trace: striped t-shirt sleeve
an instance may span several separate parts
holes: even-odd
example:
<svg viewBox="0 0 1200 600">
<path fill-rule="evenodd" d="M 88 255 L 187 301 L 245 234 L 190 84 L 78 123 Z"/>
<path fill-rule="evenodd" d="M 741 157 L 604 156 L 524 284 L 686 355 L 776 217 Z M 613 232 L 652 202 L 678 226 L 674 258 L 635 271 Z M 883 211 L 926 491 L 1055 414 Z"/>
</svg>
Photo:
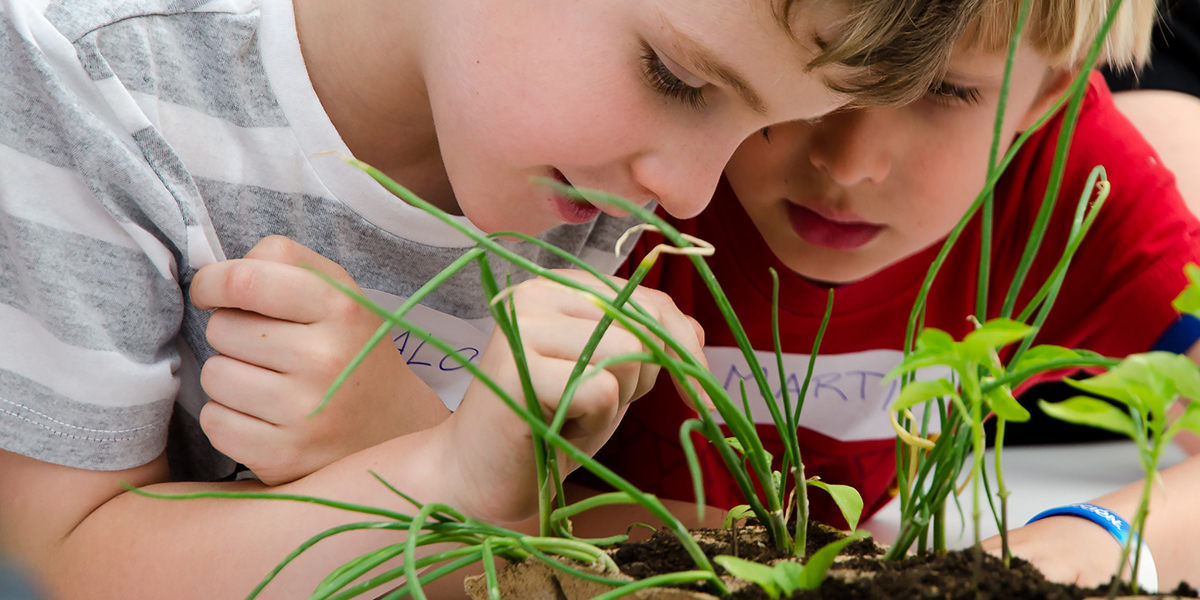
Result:
<svg viewBox="0 0 1200 600">
<path fill-rule="evenodd" d="M 134 139 L 147 124 L 138 110 L 122 110 L 115 78 L 87 70 L 76 48 L 43 14 L 46 9 L 34 0 L 0 0 L 0 95 L 0 448 L 49 462 L 87 469 L 116 470 L 143 464 L 163 452 L 167 423 L 177 389 L 178 349 L 175 345 L 184 307 L 178 275 L 186 266 L 187 213 Z"/>
</svg>

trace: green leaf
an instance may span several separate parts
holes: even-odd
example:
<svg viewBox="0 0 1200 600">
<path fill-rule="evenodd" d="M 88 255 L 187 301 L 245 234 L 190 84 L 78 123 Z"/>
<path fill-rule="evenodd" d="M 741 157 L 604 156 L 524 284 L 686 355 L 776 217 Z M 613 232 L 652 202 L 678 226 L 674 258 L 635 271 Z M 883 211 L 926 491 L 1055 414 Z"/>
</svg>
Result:
<svg viewBox="0 0 1200 600">
<path fill-rule="evenodd" d="M 1078 358 L 1080 354 L 1076 351 L 1059 346 L 1049 345 L 1040 345 L 1032 348 L 1023 354 L 1010 368 L 1010 372 L 1019 372 L 1035 368 L 1052 361 L 1066 359 Z"/>
<path fill-rule="evenodd" d="M 1112 371 L 1086 379 L 1078 380 L 1068 378 L 1063 380 L 1073 387 L 1095 395 L 1109 398 L 1127 405 L 1144 414 L 1145 407 L 1142 401 L 1131 393 L 1128 381 L 1123 380 L 1115 367 Z"/>
<path fill-rule="evenodd" d="M 956 391 L 953 385 L 945 378 L 932 381 L 915 381 L 903 387 L 899 396 L 892 406 L 892 410 L 899 411 L 927 402 L 935 398 L 954 394 Z"/>
<path fill-rule="evenodd" d="M 1193 284 L 1187 286 L 1172 302 L 1172 306 L 1181 313 L 1188 314 L 1194 314 L 1200 311 L 1200 289 Z"/>
<path fill-rule="evenodd" d="M 799 588 L 799 584 L 803 576 L 804 567 L 800 564 L 790 560 L 786 560 L 776 564 L 773 568 L 774 574 L 774 581 L 781 589 L 786 596 L 790 596 L 796 592 Z"/>
<path fill-rule="evenodd" d="M 772 471 L 771 473 L 772 481 L 776 490 L 781 490 L 783 483 L 783 479 L 781 471 Z"/>
<path fill-rule="evenodd" d="M 735 521 L 739 520 L 753 514 L 753 509 L 748 505 L 738 505 L 729 510 L 726 514 L 722 528 L 725 529 L 730 529 Z"/>
<path fill-rule="evenodd" d="M 808 560 L 803 570 L 799 586 L 802 590 L 816 590 L 823 581 L 828 570 L 837 554 L 847 545 L 852 542 L 870 535 L 866 530 L 859 530 L 840 540 L 832 543 L 815 552 Z"/>
<path fill-rule="evenodd" d="M 1178 427 L 1190 430 L 1200 436 L 1200 405 L 1191 404 L 1188 409 L 1175 423 Z"/>
<path fill-rule="evenodd" d="M 1114 370 L 1125 383 L 1131 394 L 1141 400 L 1147 412 L 1160 416 L 1165 409 L 1166 402 L 1174 398 L 1176 394 L 1176 388 L 1167 373 L 1172 370 L 1172 359 L 1185 358 L 1175 354 L 1162 352 L 1131 355 L 1123 360 Z"/>
<path fill-rule="evenodd" d="M 776 582 L 774 569 L 762 564 L 726 555 L 715 556 L 713 560 L 736 578 L 752 582 L 762 587 L 769 597 L 773 599 L 779 598 L 781 590 Z"/>
<path fill-rule="evenodd" d="M 964 338 L 963 343 L 969 343 L 980 342 L 991 348 L 998 349 L 1025 338 L 1035 331 L 1034 327 L 1009 319 L 999 318 L 985 322 L 980 329 L 971 332 Z"/>
<path fill-rule="evenodd" d="M 962 386 L 962 396 L 969 399 L 972 403 L 980 401 L 981 392 L 980 385 L 977 374 L 968 370 L 973 368 L 969 365 L 967 369 L 960 369 L 958 373 L 960 377 Z"/>
<path fill-rule="evenodd" d="M 955 343 L 953 337 L 945 331 L 934 328 L 927 328 L 922 331 L 917 340 L 916 351 L 917 354 L 928 354 L 953 355 L 955 352 Z"/>
<path fill-rule="evenodd" d="M 1135 437 L 1134 423 L 1128 415 L 1105 401 L 1094 398 L 1080 396 L 1056 403 L 1051 403 L 1039 399 L 1039 407 L 1049 416 L 1071 423 L 1099 428 L 1121 434 L 1131 438 Z"/>
<path fill-rule="evenodd" d="M 863 501 L 861 495 L 854 487 L 837 484 L 828 484 L 817 479 L 810 479 L 806 484 L 825 490 L 832 497 L 839 508 L 851 531 L 856 530 L 858 522 L 863 510 Z"/>
<path fill-rule="evenodd" d="M 726 438 L 726 443 L 740 455 L 745 456 L 745 451 L 744 447 L 739 439 L 735 437 Z M 773 464 L 774 458 L 772 454 L 764 450 L 763 451 L 767 464 Z"/>
<path fill-rule="evenodd" d="M 1186 356 L 1168 352 L 1153 352 L 1145 355 L 1146 359 L 1151 362 L 1154 369 L 1173 384 L 1173 392 L 1186 398 L 1200 400 L 1200 368 L 1191 359 Z M 1168 401 L 1173 399 L 1173 395 L 1163 400 Z"/>
<path fill-rule="evenodd" d="M 942 354 L 914 353 L 905 359 L 885 375 L 884 380 L 890 380 L 896 378 L 906 373 L 912 372 L 924 368 L 934 366 L 951 364 L 957 360 L 957 354 Z"/>
<path fill-rule="evenodd" d="M 1184 267 L 1184 271 L 1190 283 L 1200 288 L 1200 266 L 1198 266 L 1194 263 L 1189 263 Z"/>
<path fill-rule="evenodd" d="M 964 360 L 972 363 L 990 365 L 993 361 L 993 357 L 996 351 L 991 345 L 980 339 L 967 339 L 958 344 L 958 354 Z"/>
<path fill-rule="evenodd" d="M 1200 267 L 1190 262 L 1183 268 L 1190 282 L 1172 303 L 1173 307 L 1182 313 L 1195 313 L 1200 312 Z"/>
<path fill-rule="evenodd" d="M 1000 386 L 987 393 L 985 397 L 992 410 L 997 416 L 1012 422 L 1024 422 L 1029 420 L 1031 416 L 1029 412 L 1016 400 L 1008 386 Z"/>
</svg>

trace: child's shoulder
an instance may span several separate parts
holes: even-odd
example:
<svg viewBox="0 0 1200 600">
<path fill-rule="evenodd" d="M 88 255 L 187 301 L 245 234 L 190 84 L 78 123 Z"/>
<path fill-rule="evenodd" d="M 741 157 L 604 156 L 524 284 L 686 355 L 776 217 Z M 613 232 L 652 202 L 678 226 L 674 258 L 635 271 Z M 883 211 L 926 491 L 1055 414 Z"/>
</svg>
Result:
<svg viewBox="0 0 1200 600">
<path fill-rule="evenodd" d="M 86 2 L 67 0 L 53 0 L 45 4 L 43 13 L 47 21 L 69 40 L 75 42 L 89 34 L 120 24 L 131 25 L 144 18 L 162 19 L 190 14 L 203 14 L 207 15 L 232 14 L 247 15 L 254 14 L 259 8 L 260 0 L 228 0 L 216 2 L 209 0 L 93 0 Z"/>
<path fill-rule="evenodd" d="M 1079 188 L 1095 166 L 1104 166 L 1108 177 L 1114 184 L 1114 194 L 1119 183 L 1127 190 L 1133 187 L 1144 190 L 1148 187 L 1157 190 L 1173 185 L 1173 175 L 1161 163 L 1155 151 L 1115 105 L 1111 92 L 1100 73 L 1092 73 L 1074 130 L 1070 152 L 1066 166 L 1064 192 Z M 1032 136 L 1015 158 L 1012 170 L 1019 176 L 1024 172 L 1029 183 L 1040 184 L 1043 188 L 1053 166 L 1061 129 L 1067 111 L 1065 108 Z"/>
<path fill-rule="evenodd" d="M 1092 74 L 1074 130 L 1053 219 L 1070 222 L 1089 176 L 1096 167 L 1103 167 L 1105 178 L 1111 183 L 1109 195 L 1099 222 L 1089 237 L 1107 237 L 1119 230 L 1127 232 L 1140 228 L 1143 221 L 1154 220 L 1157 226 L 1170 219 L 1186 227 L 1194 220 L 1175 187 L 1174 176 L 1162 163 L 1155 151 L 1115 105 L 1112 95 L 1100 74 Z M 1017 228 L 1028 227 L 1035 218 L 1052 177 L 1060 133 L 1067 110 L 1063 109 L 1030 138 L 1018 152 L 996 188 L 1000 222 Z"/>
</svg>

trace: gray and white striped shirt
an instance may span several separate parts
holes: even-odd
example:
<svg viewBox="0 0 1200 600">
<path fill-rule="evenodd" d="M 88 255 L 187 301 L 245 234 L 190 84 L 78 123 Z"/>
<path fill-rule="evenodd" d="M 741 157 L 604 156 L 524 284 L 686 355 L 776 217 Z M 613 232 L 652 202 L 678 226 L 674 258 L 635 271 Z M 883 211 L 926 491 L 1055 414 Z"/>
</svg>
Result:
<svg viewBox="0 0 1200 600">
<path fill-rule="evenodd" d="M 197 268 L 227 257 L 240 257 L 265 235 L 284 234 L 341 264 L 373 297 L 392 303 L 406 297 L 472 245 L 469 239 L 428 215 L 395 199 L 365 175 L 322 151 L 349 152 L 321 108 L 301 60 L 290 0 L 0 0 L 0 447 L 45 461 L 94 470 L 126 469 L 154 459 L 169 442 L 174 478 L 213 479 L 228 476 L 234 465 L 208 445 L 195 420 L 205 399 L 198 383 L 198 367 L 213 352 L 203 338 L 207 315 L 189 304 L 186 289 Z M 479 349 L 491 328 L 476 269 L 467 269 L 428 298 L 417 317 L 466 349 Z M 631 223 L 603 217 L 587 225 L 557 227 L 541 236 L 609 272 L 617 266 L 612 244 Z M 466 384 L 466 373 L 396 331 L 395 340 L 413 367 L 451 406 Z M 529 246 L 513 247 L 546 266 L 563 266 L 558 259 Z M 494 270 L 520 280 L 529 276 L 495 258 Z"/>
</svg>

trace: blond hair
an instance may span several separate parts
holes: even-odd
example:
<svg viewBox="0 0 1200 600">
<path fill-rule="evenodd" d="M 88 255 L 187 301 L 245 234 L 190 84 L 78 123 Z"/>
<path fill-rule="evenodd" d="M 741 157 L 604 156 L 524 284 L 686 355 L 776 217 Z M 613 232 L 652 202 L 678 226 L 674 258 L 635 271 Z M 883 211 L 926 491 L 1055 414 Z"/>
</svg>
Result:
<svg viewBox="0 0 1200 600">
<path fill-rule="evenodd" d="M 1029 21 L 1022 35 L 1052 68 L 1069 69 L 1080 68 L 1108 16 L 1113 0 L 1029 0 L 1031 4 Z M 1156 0 L 1124 0 L 1103 45 L 1099 62 L 1117 68 L 1142 67 L 1147 62 L 1150 50 L 1152 29 L 1157 15 Z M 1001 52 L 1008 46 L 1015 29 L 1022 0 L 988 0 L 964 34 L 963 41 L 967 46 L 987 51 Z"/>
<path fill-rule="evenodd" d="M 848 80 L 829 83 L 832 90 L 854 96 L 854 104 L 860 106 L 876 106 L 901 104 L 915 100 L 924 95 L 944 73 L 955 45 L 987 0 L 845 0 L 849 13 L 838 25 L 839 37 L 833 40 L 826 40 L 821 53 L 807 66 L 810 70 L 825 65 L 842 65 L 851 69 Z M 776 17 L 790 33 L 792 12 L 803 5 L 806 0 L 776 0 Z"/>
</svg>

